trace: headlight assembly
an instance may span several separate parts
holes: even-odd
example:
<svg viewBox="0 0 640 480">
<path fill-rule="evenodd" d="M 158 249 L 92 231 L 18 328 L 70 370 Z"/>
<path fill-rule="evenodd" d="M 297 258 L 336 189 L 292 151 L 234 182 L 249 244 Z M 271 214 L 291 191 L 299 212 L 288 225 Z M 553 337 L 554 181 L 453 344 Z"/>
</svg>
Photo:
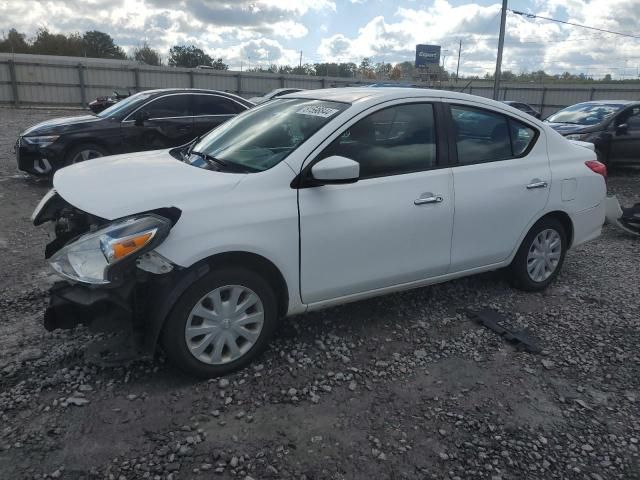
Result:
<svg viewBox="0 0 640 480">
<path fill-rule="evenodd" d="M 21 139 L 26 143 L 32 145 L 36 145 L 42 147 L 46 147 L 50 145 L 58 139 L 60 135 L 52 135 L 48 136 L 30 136 L 32 137 L 26 136 Z"/>
<path fill-rule="evenodd" d="M 155 215 L 145 215 L 114 222 L 103 228 L 94 232 L 83 235 L 54 254 L 49 261 L 52 267 L 61 275 L 75 281 L 93 284 L 107 284 L 112 282 L 112 272 L 115 266 L 119 265 L 128 260 L 132 260 L 143 253 L 155 247 L 165 239 L 172 225 L 169 219 Z"/>
</svg>

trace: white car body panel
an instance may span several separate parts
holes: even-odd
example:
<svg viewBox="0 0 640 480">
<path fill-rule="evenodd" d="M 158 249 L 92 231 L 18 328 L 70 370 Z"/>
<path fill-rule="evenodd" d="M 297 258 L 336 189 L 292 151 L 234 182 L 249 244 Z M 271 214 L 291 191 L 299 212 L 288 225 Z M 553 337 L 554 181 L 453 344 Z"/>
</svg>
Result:
<svg viewBox="0 0 640 480">
<path fill-rule="evenodd" d="M 183 213 L 165 241 L 155 250 L 176 265 L 188 267 L 215 254 L 230 252 L 248 252 L 263 256 L 279 269 L 287 284 L 289 296 L 288 315 L 395 291 L 431 284 L 508 265 L 531 226 L 548 212 L 564 212 L 572 219 L 575 246 L 598 235 L 604 220 L 605 183 L 603 177 L 591 171 L 583 162 L 595 159 L 592 150 L 572 144 L 543 123 L 511 107 L 488 99 L 452 92 L 395 88 L 355 88 L 300 91 L 282 98 L 315 98 L 352 103 L 351 107 L 336 116 L 278 165 L 264 172 L 248 174 L 224 173 L 204 170 L 180 162 L 164 150 L 107 157 L 59 170 L 54 179 L 54 187 L 66 201 L 82 210 L 109 220 L 164 207 L 178 207 Z M 478 105 L 504 113 L 536 127 L 541 135 L 526 158 L 464 166 L 454 165 L 416 173 L 362 180 L 356 183 L 297 189 L 290 186 L 297 173 L 356 118 L 386 105 L 416 101 L 448 101 Z M 443 196 L 442 204 L 417 206 L 412 202 L 426 191 Z M 536 178 L 549 182 L 547 187 L 528 192 L 525 185 Z"/>
</svg>

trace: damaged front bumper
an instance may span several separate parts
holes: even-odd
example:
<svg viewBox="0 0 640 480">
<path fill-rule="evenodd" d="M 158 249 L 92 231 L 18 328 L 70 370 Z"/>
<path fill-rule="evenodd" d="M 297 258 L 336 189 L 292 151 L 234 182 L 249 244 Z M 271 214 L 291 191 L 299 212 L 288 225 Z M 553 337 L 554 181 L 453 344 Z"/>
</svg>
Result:
<svg viewBox="0 0 640 480">
<path fill-rule="evenodd" d="M 172 208 L 160 209 L 137 216 L 111 221 L 94 216 L 75 208 L 52 190 L 37 207 L 32 218 L 35 225 L 53 222 L 56 237 L 46 246 L 45 255 L 54 269 L 66 280 L 57 281 L 50 289 L 50 302 L 43 318 L 46 330 L 71 329 L 84 324 L 93 332 L 128 332 L 127 337 L 139 353 L 153 353 L 164 319 L 177 298 L 174 287 L 184 275 L 184 271 L 154 251 L 155 247 L 164 240 L 180 215 L 179 210 Z M 115 248 L 115 254 L 126 253 L 117 259 L 112 255 Z M 86 266 L 92 263 L 99 266 L 92 270 Z M 140 246 L 137 242 L 141 237 L 145 243 Z"/>
<path fill-rule="evenodd" d="M 71 329 L 79 325 L 85 325 L 97 331 L 106 331 L 131 325 L 134 314 L 134 308 L 132 299 L 135 288 L 135 282 L 127 282 L 118 288 L 95 288 L 79 284 L 75 284 L 64 281 L 58 281 L 49 289 L 50 302 L 44 316 L 44 325 L 47 331 L 52 331 L 58 329 Z"/>
</svg>

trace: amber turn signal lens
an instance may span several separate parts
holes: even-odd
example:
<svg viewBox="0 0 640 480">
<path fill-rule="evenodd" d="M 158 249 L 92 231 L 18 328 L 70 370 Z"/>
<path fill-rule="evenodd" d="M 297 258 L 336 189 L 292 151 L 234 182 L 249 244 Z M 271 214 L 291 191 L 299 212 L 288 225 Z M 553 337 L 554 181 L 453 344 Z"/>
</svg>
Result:
<svg viewBox="0 0 640 480">
<path fill-rule="evenodd" d="M 113 256 L 113 260 L 118 260 L 123 258 L 138 250 L 148 243 L 148 242 L 152 237 L 154 232 L 146 232 L 137 236 L 129 237 L 125 239 L 114 241 L 112 245 Z"/>
</svg>

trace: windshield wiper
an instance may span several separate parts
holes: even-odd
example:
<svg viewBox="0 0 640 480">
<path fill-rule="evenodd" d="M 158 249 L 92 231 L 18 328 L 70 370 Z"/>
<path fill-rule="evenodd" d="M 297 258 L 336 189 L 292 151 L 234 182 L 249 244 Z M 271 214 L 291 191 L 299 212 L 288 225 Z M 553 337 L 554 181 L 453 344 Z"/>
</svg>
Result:
<svg viewBox="0 0 640 480">
<path fill-rule="evenodd" d="M 192 150 L 188 154 L 198 156 L 204 159 L 209 165 L 218 167 L 218 168 L 222 167 L 224 169 L 241 173 L 249 173 L 254 170 L 235 163 L 226 161 L 215 157 L 206 153 Z"/>
</svg>

